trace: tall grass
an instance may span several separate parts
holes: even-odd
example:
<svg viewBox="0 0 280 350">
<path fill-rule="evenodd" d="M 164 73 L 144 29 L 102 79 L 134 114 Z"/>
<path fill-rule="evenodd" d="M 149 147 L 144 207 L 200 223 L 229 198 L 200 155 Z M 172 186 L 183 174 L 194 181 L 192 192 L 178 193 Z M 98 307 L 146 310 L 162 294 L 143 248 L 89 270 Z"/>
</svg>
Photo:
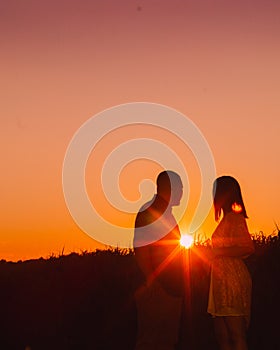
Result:
<svg viewBox="0 0 280 350">
<path fill-rule="evenodd" d="M 47 259 L 39 259 L 15 263 L 0 261 L 0 308 L 1 312 L 0 325 L 0 349 L 23 349 L 28 346 L 32 349 L 82 349 L 133 349 L 137 327 L 136 309 L 133 296 L 135 291 L 141 283 L 141 274 L 135 261 L 133 249 L 124 249 L 109 247 L 105 250 L 97 250 L 93 252 L 82 251 L 65 255 L 63 250 L 57 255 L 52 255 Z M 273 317 L 280 315 L 280 239 L 276 236 L 266 236 L 261 232 L 253 236 L 256 252 L 246 260 L 253 279 L 252 317 L 248 337 L 250 349 L 280 349 L 280 341 L 278 335 L 278 326 Z M 190 271 L 191 309 L 184 308 L 180 338 L 180 349 L 215 349 L 216 345 L 211 317 L 206 313 L 209 284 L 209 266 L 202 258 L 209 241 L 197 241 L 194 248 L 201 253 L 196 255 L 190 249 Z"/>
</svg>

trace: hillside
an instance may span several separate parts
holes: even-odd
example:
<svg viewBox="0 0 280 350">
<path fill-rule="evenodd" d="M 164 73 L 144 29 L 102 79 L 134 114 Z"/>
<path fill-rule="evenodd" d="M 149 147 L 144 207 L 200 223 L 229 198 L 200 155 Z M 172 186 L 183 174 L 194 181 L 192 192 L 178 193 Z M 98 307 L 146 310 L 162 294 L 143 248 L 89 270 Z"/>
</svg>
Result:
<svg viewBox="0 0 280 350">
<path fill-rule="evenodd" d="M 137 326 L 136 311 L 133 296 L 134 292 L 141 282 L 141 276 L 134 260 L 133 251 L 109 250 L 80 254 L 73 253 L 69 255 L 14 263 L 1 260 L 0 265 L 0 308 L 1 312 L 0 327 L 0 349 L 8 349 L 42 349 L 107 349 L 133 349 Z M 253 279 L 252 319 L 249 331 L 249 341 L 250 349 L 280 349 L 277 320 L 280 310 L 280 240 L 276 237 L 260 237 L 254 239 L 256 250 L 255 254 L 246 260 Z M 191 299 L 188 299 L 183 316 L 180 349 L 215 349 L 216 345 L 213 333 L 211 318 L 206 312 L 209 283 L 209 266 L 190 249 L 190 287 Z M 204 244 L 196 247 L 203 256 Z"/>
</svg>

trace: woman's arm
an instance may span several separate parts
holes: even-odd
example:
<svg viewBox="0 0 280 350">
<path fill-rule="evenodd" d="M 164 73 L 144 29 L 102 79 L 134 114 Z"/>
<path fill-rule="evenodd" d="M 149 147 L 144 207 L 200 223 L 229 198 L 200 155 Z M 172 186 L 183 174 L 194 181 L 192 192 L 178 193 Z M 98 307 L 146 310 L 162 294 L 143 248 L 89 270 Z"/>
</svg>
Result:
<svg viewBox="0 0 280 350">
<path fill-rule="evenodd" d="M 253 242 L 252 244 L 244 246 L 237 246 L 223 247 L 219 247 L 213 248 L 213 253 L 215 257 L 219 256 L 238 257 L 243 258 L 248 256 L 254 253 L 254 249 Z"/>
</svg>

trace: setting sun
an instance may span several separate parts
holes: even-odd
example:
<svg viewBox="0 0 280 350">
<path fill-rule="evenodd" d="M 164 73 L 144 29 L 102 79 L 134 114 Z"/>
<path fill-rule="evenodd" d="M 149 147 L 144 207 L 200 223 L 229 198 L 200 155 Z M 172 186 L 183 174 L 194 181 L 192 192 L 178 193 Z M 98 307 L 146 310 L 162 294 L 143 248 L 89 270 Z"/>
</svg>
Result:
<svg viewBox="0 0 280 350">
<path fill-rule="evenodd" d="M 192 236 L 188 234 L 183 234 L 181 237 L 180 241 L 180 245 L 185 248 L 190 248 L 193 243 L 193 236 Z"/>
</svg>

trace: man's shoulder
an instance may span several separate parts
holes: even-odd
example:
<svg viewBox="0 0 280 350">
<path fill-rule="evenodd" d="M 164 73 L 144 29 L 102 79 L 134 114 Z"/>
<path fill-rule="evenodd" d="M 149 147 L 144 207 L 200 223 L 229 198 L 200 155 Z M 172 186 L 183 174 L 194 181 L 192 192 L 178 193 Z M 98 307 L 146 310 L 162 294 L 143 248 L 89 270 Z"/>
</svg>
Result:
<svg viewBox="0 0 280 350">
<path fill-rule="evenodd" d="M 148 211 L 148 210 L 152 205 L 154 201 L 155 197 L 155 195 L 151 200 L 147 202 L 143 205 L 140 207 L 138 214 Z"/>
<path fill-rule="evenodd" d="M 137 214 L 136 218 L 135 225 L 138 226 L 142 224 L 147 224 L 151 219 L 151 210 L 154 199 L 154 198 L 143 205 L 142 205 Z"/>
</svg>

